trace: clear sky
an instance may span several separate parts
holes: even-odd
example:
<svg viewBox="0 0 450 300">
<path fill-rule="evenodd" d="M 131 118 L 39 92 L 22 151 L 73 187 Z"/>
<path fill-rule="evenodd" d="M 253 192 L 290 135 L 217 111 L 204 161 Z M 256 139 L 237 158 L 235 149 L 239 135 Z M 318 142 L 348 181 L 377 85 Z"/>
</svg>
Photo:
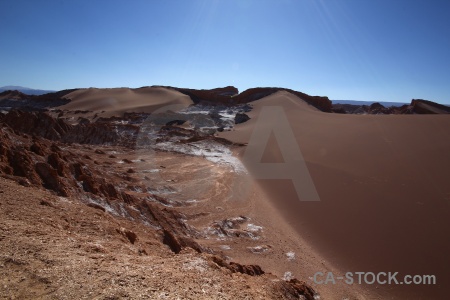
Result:
<svg viewBox="0 0 450 300">
<path fill-rule="evenodd" d="M 165 85 L 194 88 L 210 88 L 234 85 L 241 91 L 251 87 L 266 86 L 285 87 L 315 95 L 327 96 L 331 99 L 408 102 L 413 98 L 422 98 L 450 104 L 450 1 L 446 0 L 177 0 L 144 0 L 140 1 L 110 0 L 43 0 L 0 0 L 0 85 L 20 85 L 34 88 L 55 90 L 84 87 L 136 87 L 152 85 Z"/>
</svg>

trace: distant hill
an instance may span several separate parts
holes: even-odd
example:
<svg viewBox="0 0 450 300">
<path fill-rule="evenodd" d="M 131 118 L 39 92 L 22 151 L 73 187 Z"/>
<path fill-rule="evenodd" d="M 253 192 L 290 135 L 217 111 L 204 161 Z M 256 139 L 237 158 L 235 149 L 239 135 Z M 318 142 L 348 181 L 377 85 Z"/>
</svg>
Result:
<svg viewBox="0 0 450 300">
<path fill-rule="evenodd" d="M 332 104 L 342 104 L 361 105 L 366 105 L 370 106 L 371 104 L 376 103 L 376 101 L 367 101 L 349 100 L 331 100 L 332 102 Z M 392 102 L 378 102 L 379 103 L 386 107 L 395 106 L 401 106 L 410 103 Z"/>
<path fill-rule="evenodd" d="M 0 87 L 0 93 L 9 90 L 16 90 L 22 93 L 29 95 L 41 95 L 53 92 L 56 92 L 52 90 L 45 90 L 35 89 L 19 86 L 2 86 L 4 87 Z"/>
</svg>

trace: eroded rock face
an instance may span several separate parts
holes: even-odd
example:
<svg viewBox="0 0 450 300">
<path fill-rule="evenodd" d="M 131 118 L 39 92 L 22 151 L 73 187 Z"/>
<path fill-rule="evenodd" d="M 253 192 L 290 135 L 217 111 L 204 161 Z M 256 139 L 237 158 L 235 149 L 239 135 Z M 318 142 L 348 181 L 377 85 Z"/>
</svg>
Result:
<svg viewBox="0 0 450 300">
<path fill-rule="evenodd" d="M 117 231 L 117 232 L 125 237 L 129 240 L 131 244 L 134 244 L 137 238 L 137 234 L 132 231 L 128 229 L 122 227 L 115 230 Z"/>
<path fill-rule="evenodd" d="M 50 116 L 46 113 L 42 112 L 29 112 L 13 110 L 11 111 L 2 118 L 2 122 L 3 122 L 16 131 L 27 134 L 39 136 L 51 140 L 60 140 L 72 127 L 60 119 L 55 119 Z"/>
<path fill-rule="evenodd" d="M 74 143 L 98 145 L 114 145 L 131 146 L 135 144 L 136 136 L 139 130 L 139 126 L 113 124 L 100 122 L 85 124 L 81 124 L 74 126 L 63 136 L 61 140 L 66 143 Z"/>
<path fill-rule="evenodd" d="M 9 112 L 5 115 L 1 115 L 0 120 L 11 128 L 18 132 L 40 137 L 45 139 L 67 143 L 91 144 L 102 145 L 114 145 L 131 146 L 135 144 L 137 134 L 140 127 L 130 124 L 115 124 L 111 122 L 82 123 L 77 125 L 69 125 L 62 119 L 58 118 L 54 118 L 45 112 L 31 112 L 14 110 Z M 31 145 L 33 152 L 42 153 L 39 149 L 39 145 Z"/>
<path fill-rule="evenodd" d="M 33 161 L 31 157 L 29 152 L 25 149 L 19 146 L 17 146 L 10 149 L 8 157 L 9 163 L 13 170 L 13 175 L 22 177 L 26 177 L 28 179 L 34 184 L 39 184 L 40 182 L 33 169 Z"/>
<path fill-rule="evenodd" d="M 220 257 L 216 256 L 212 256 L 211 258 L 213 262 L 220 266 L 221 267 L 227 268 L 229 270 L 234 273 L 239 273 L 246 274 L 252 276 L 257 276 L 265 274 L 265 273 L 261 268 L 260 266 L 256 265 L 243 265 L 238 263 L 232 262 L 229 263 Z"/>
<path fill-rule="evenodd" d="M 53 168 L 53 167 L 46 163 L 41 162 L 37 162 L 35 166 L 36 173 L 39 175 L 43 183 L 43 187 L 52 190 L 56 192 L 60 195 L 65 197 L 69 195 L 62 182 L 58 174 L 57 170 Z"/>
</svg>

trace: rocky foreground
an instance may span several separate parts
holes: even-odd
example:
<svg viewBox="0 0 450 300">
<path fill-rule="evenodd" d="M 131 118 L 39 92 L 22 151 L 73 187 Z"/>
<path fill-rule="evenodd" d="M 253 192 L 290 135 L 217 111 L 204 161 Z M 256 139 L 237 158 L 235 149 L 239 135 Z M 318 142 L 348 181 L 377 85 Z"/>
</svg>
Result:
<svg viewBox="0 0 450 300">
<path fill-rule="evenodd" d="M 246 266 L 235 262 L 228 262 L 218 255 L 204 252 L 183 235 L 177 212 L 157 205 L 147 210 L 155 215 L 152 226 L 146 226 L 141 223 L 113 215 L 96 206 L 88 206 L 74 199 L 58 196 L 43 190 L 24 187 L 2 178 L 0 182 L 0 209 L 2 217 L 0 223 L 0 298 L 5 299 L 207 299 L 299 299 L 300 295 L 306 299 L 313 299 L 314 291 L 302 282 L 295 279 L 288 281 L 281 280 L 253 265 Z"/>
</svg>

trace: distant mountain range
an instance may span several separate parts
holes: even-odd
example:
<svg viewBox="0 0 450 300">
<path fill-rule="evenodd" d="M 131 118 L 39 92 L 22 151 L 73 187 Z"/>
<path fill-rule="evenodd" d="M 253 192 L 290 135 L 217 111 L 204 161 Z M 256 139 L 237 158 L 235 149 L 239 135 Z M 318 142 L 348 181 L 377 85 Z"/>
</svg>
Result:
<svg viewBox="0 0 450 300">
<path fill-rule="evenodd" d="M 378 103 L 375 101 L 368 101 L 348 100 L 331 100 L 332 102 L 332 104 L 341 104 L 360 105 L 367 105 L 369 106 L 374 103 Z M 398 107 L 410 103 L 392 102 L 377 102 L 379 103 L 386 107 L 397 106 L 399 106 Z"/>
<path fill-rule="evenodd" d="M 28 95 L 42 95 L 47 93 L 56 92 L 52 90 L 45 90 L 35 89 L 19 86 L 2 86 L 4 87 L 0 87 L 0 93 L 9 90 L 16 90 Z"/>
</svg>

